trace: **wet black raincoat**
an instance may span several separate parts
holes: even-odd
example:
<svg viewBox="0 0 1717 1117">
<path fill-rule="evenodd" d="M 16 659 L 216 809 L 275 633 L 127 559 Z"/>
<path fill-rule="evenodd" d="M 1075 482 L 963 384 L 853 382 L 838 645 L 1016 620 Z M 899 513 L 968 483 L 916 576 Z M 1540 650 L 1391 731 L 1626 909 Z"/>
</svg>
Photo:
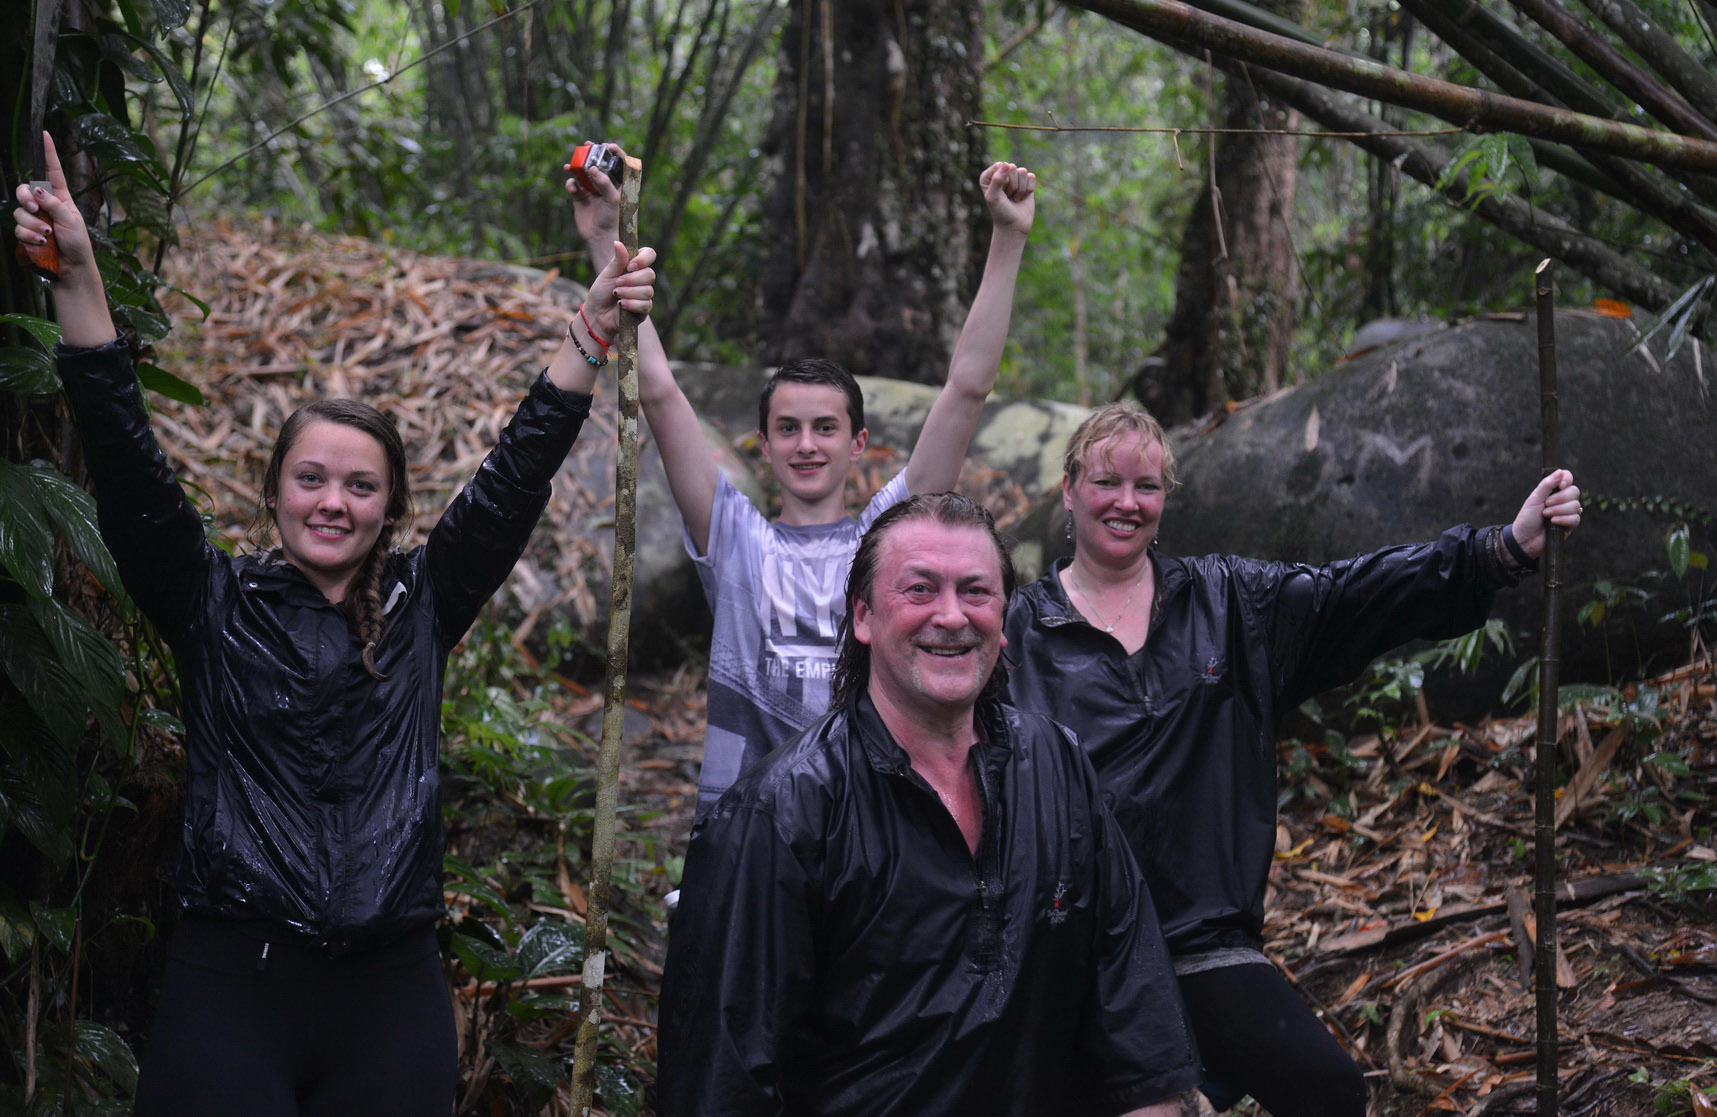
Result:
<svg viewBox="0 0 1717 1117">
<path fill-rule="evenodd" d="M 1519 580 L 1500 560 L 1499 527 L 1480 530 L 1462 525 L 1423 545 L 1395 547 L 1321 567 L 1216 556 L 1178 558 L 1152 553 L 1157 585 L 1151 623 L 1144 647 L 1130 657 L 1113 637 L 1086 623 L 1068 599 L 1055 570 L 1013 595 L 1005 630 L 1011 659 L 1010 701 L 1070 727 L 1094 763 L 1119 822 L 1142 868 L 1173 955 L 1260 945 L 1265 887 L 1276 838 L 1276 718 L 1322 690 L 1352 681 L 1372 658 L 1412 638 L 1449 638 L 1483 624 L 1497 588 Z"/>
<path fill-rule="evenodd" d="M 155 442 L 129 360 L 118 343 L 94 349 L 60 349 L 60 370 L 80 431 L 97 498 L 101 531 L 130 594 L 174 650 L 183 690 L 188 779 L 177 884 L 180 902 L 194 913 L 277 924 L 336 953 L 386 942 L 439 917 L 444 841 L 440 819 L 438 761 L 442 683 L 449 652 L 514 565 L 549 497 L 550 483 L 588 414 L 590 396 L 564 392 L 540 376 L 477 474 L 448 508 L 422 548 L 392 556 L 381 587 L 387 622 L 373 657 L 384 679 L 370 677 L 346 615 L 292 566 L 267 555 L 230 556 L 205 540 L 203 526 Z"/>
<path fill-rule="evenodd" d="M 1003 707 L 979 707 L 983 739 L 971 751 L 983 809 L 983 832 L 974 857 L 954 819 L 887 730 L 868 699 L 861 697 L 743 775 L 695 829 L 674 921 L 661 1005 L 658 1107 L 663 1117 L 726 1114 L 976 1115 L 1120 1114 L 1196 1086 L 1198 1062 L 1150 903 L 1089 765 L 1066 734 L 1042 719 Z"/>
</svg>

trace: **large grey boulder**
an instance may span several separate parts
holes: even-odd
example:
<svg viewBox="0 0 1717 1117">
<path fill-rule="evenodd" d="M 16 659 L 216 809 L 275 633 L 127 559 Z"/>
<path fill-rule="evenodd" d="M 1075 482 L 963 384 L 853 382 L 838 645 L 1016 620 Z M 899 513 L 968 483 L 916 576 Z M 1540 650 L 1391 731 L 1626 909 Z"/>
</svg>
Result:
<svg viewBox="0 0 1717 1117">
<path fill-rule="evenodd" d="M 1371 351 L 1308 382 L 1242 406 L 1220 423 L 1171 431 L 1183 485 L 1170 499 L 1160 538 L 1169 553 L 1226 552 L 1321 563 L 1395 543 L 1429 539 L 1450 524 L 1507 522 L 1540 475 L 1536 324 L 1529 315 L 1441 328 Z M 1608 680 L 1675 661 L 1687 651 L 1687 631 L 1659 618 L 1717 588 L 1671 577 L 1664 553 L 1665 534 L 1691 510 L 1694 548 L 1717 557 L 1711 516 L 1717 505 L 1717 383 L 1688 346 L 1672 361 L 1627 350 L 1636 337 L 1630 324 L 1571 310 L 1557 317 L 1564 447 L 1587 498 L 1586 523 L 1567 545 L 1564 677 Z M 1057 490 L 1063 446 L 1087 410 L 1058 402 L 997 400 L 987 404 L 962 484 L 1008 513 L 1031 506 L 1010 524 L 1022 577 L 1033 577 L 1068 548 Z M 707 643 L 710 618 L 680 540 L 680 522 L 652 443 L 645 437 L 639 502 L 639 575 L 634 597 L 633 641 L 643 662 L 669 662 Z M 705 423 L 711 452 L 767 512 L 773 507 L 755 450 L 756 397 L 770 370 L 681 364 L 675 373 Z M 863 469 L 865 485 L 878 485 L 904 464 L 936 393 L 935 387 L 863 377 L 873 452 Z M 1498 601 L 1522 657 L 1535 653 L 1540 620 L 1539 583 L 1533 580 Z M 1600 629 L 1574 621 L 1602 580 L 1643 588 L 1646 602 L 1610 610 Z M 1442 716 L 1471 713 L 1493 702 L 1513 664 L 1491 657 L 1490 668 Z M 612 492 L 612 449 L 579 452 L 569 467 L 593 493 Z M 591 592 L 606 602 L 606 570 L 591 567 Z M 599 502 L 586 531 L 601 532 L 612 501 Z M 606 392 L 594 421 L 611 425 L 612 394 Z M 600 648 L 604 611 L 586 637 Z"/>
</svg>

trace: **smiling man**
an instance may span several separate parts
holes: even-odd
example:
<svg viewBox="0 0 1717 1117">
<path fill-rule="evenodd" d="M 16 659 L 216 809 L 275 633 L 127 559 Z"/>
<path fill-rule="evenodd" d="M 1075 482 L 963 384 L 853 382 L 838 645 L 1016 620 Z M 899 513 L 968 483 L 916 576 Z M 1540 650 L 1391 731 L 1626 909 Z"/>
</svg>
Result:
<svg viewBox="0 0 1717 1117">
<path fill-rule="evenodd" d="M 861 541 L 851 566 L 831 712 L 803 736 L 746 773 L 696 827 L 686 865 L 683 902 L 673 918 L 662 1005 L 657 1109 L 665 1117 L 718 1114 L 1019 1115 L 1048 1113 L 1181 1115 L 1195 1113 L 1199 1068 L 1147 892 L 1082 752 L 1063 729 L 1002 704 L 1002 623 L 1015 575 L 987 512 L 965 497 L 942 493 L 911 498 L 883 513 Z"/>
</svg>

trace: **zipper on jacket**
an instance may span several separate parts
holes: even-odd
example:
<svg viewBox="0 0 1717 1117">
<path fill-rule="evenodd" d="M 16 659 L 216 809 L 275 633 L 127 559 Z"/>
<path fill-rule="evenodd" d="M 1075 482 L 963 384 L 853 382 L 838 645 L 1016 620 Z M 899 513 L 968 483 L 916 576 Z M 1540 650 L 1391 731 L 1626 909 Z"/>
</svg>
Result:
<svg viewBox="0 0 1717 1117">
<path fill-rule="evenodd" d="M 985 762 L 988 757 L 988 746 L 981 741 L 973 747 L 980 751 L 973 757 L 975 777 L 978 783 L 982 826 L 978 847 L 972 860 L 972 868 L 976 877 L 978 906 L 976 940 L 974 944 L 973 962 L 981 970 L 987 971 L 996 968 L 999 956 L 999 890 L 991 887 L 992 880 L 999 876 L 991 871 L 997 858 L 998 841 L 994 832 L 1000 824 L 992 774 Z"/>
<path fill-rule="evenodd" d="M 261 949 L 260 954 L 255 967 L 256 971 L 260 972 L 265 970 L 267 966 L 271 945 L 269 942 L 263 942 Z"/>
</svg>

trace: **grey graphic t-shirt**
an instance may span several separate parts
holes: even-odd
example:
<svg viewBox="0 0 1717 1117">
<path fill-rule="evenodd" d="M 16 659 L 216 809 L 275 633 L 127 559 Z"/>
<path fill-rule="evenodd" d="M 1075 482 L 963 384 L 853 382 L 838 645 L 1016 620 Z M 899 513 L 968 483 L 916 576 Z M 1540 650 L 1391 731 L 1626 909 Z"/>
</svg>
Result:
<svg viewBox="0 0 1717 1117">
<path fill-rule="evenodd" d="M 714 617 L 709 672 L 706 740 L 697 809 L 700 817 L 746 768 L 775 749 L 794 740 L 827 710 L 846 580 L 861 535 L 882 512 L 908 496 L 904 473 L 896 475 L 870 502 L 860 518 L 813 526 L 792 526 L 771 522 L 722 474 L 713 501 L 707 556 L 699 557 L 689 535 L 685 537 Z"/>
</svg>

